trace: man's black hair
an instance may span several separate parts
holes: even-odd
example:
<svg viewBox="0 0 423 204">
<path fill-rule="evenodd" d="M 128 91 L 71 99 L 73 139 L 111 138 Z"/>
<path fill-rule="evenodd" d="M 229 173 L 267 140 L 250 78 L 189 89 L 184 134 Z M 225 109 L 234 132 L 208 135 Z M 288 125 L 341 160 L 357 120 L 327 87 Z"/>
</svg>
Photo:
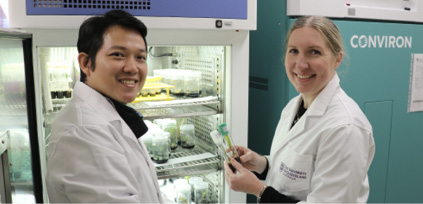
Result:
<svg viewBox="0 0 423 204">
<path fill-rule="evenodd" d="M 79 53 L 83 52 L 88 54 L 87 62 L 91 59 L 91 69 L 94 70 L 95 68 L 95 58 L 97 53 L 102 46 L 104 42 L 104 34 L 108 28 L 117 25 L 127 29 L 133 30 L 139 33 L 142 37 L 144 39 L 146 48 L 147 48 L 147 43 L 146 39 L 147 31 L 147 27 L 138 19 L 132 15 L 125 11 L 121 10 L 113 10 L 108 12 L 102 16 L 98 16 L 92 17 L 84 21 L 80 27 L 79 32 L 77 47 Z M 80 81 L 85 83 L 86 77 L 85 73 L 80 70 L 80 74 L 81 76 Z"/>
</svg>

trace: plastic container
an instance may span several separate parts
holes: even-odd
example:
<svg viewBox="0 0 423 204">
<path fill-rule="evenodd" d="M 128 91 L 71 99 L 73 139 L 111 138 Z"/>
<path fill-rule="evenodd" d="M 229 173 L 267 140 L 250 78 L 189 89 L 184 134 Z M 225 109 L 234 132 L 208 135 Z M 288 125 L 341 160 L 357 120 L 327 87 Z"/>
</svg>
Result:
<svg viewBox="0 0 423 204">
<path fill-rule="evenodd" d="M 173 181 L 174 186 L 178 186 L 180 184 L 185 184 L 183 183 L 188 184 L 188 180 L 186 179 L 179 178 L 181 179 L 177 179 Z"/>
<path fill-rule="evenodd" d="M 172 150 L 171 147 L 171 145 L 170 145 L 172 141 L 171 136 L 169 132 L 161 131 L 160 134 L 164 136 L 168 139 L 168 146 L 169 156 L 169 158 Z"/>
<path fill-rule="evenodd" d="M 184 92 L 186 96 L 191 97 L 198 97 L 200 94 L 200 86 L 201 76 L 201 72 L 197 71 L 187 71 L 184 78 Z"/>
<path fill-rule="evenodd" d="M 177 148 L 178 142 L 178 131 L 177 124 L 176 120 L 168 119 L 162 123 L 162 127 L 163 131 L 168 132 L 170 133 L 170 137 L 171 139 L 170 144 L 171 150 L 175 150 Z"/>
<path fill-rule="evenodd" d="M 56 91 L 57 95 L 58 100 L 59 99 L 63 99 L 64 97 L 63 91 Z"/>
<path fill-rule="evenodd" d="M 190 177 L 188 180 L 188 183 L 192 186 L 196 183 L 204 181 L 203 180 L 203 178 L 195 176 L 194 177 Z"/>
<path fill-rule="evenodd" d="M 153 124 L 155 124 L 160 128 L 162 129 L 163 125 L 164 124 L 166 120 L 164 119 L 155 119 L 153 122 Z"/>
<path fill-rule="evenodd" d="M 153 137 L 154 137 L 152 133 L 149 130 L 147 133 L 140 137 L 140 140 L 143 142 L 147 149 L 148 153 L 150 156 L 150 158 L 153 158 L 153 146 L 152 148 L 153 141 Z"/>
<path fill-rule="evenodd" d="M 143 142 L 146 147 L 151 158 L 153 159 L 153 149 L 152 145 L 153 141 L 153 137 L 158 134 L 163 132 L 158 125 L 155 124 L 148 120 L 146 120 L 144 121 L 148 128 L 148 130 L 139 140 Z"/>
<path fill-rule="evenodd" d="M 173 181 L 174 190 L 176 193 L 176 187 L 184 184 L 188 184 L 188 180 L 187 179 L 183 179 L 179 178 L 181 179 L 177 179 Z"/>
<path fill-rule="evenodd" d="M 195 199 L 194 200 L 196 204 L 199 204 L 208 203 L 208 188 L 209 186 L 207 182 L 199 182 L 194 184 L 194 195 Z"/>
<path fill-rule="evenodd" d="M 171 94 L 172 94 L 176 96 L 183 96 L 184 94 L 184 74 L 183 70 L 173 70 L 172 75 L 169 77 L 170 81 L 170 85 L 176 86 L 175 87 L 170 89 Z"/>
<path fill-rule="evenodd" d="M 165 76 L 166 72 L 166 70 L 164 69 L 154 69 L 153 72 L 153 76 L 155 77 L 159 77 L 163 78 Z"/>
<path fill-rule="evenodd" d="M 68 91 L 63 91 L 63 94 L 65 98 L 71 98 L 72 96 L 72 90 L 66 90 Z"/>
<path fill-rule="evenodd" d="M 180 126 L 180 130 L 181 144 L 183 148 L 193 148 L 195 145 L 195 128 L 193 124 L 186 124 Z"/>
<path fill-rule="evenodd" d="M 175 184 L 175 202 L 181 204 L 190 204 L 191 202 L 191 187 L 189 184 L 185 184 L 181 183 L 181 184 L 177 186 Z"/>
<path fill-rule="evenodd" d="M 166 84 L 171 85 L 171 77 L 173 74 L 175 69 L 167 68 L 169 69 L 161 69 L 164 71 L 159 71 L 159 74 L 158 72 L 157 76 L 161 76 L 162 77 L 162 81 L 161 82 Z M 153 74 L 156 76 L 156 73 Z"/>
<path fill-rule="evenodd" d="M 57 97 L 57 93 L 58 92 L 54 91 L 49 92 L 51 93 L 51 97 L 52 99 L 56 99 Z"/>
<path fill-rule="evenodd" d="M 142 97 L 148 97 L 149 91 L 148 93 L 148 89 L 141 89 L 141 90 L 138 95 Z"/>
<path fill-rule="evenodd" d="M 159 134 L 154 136 L 152 141 L 153 157 L 153 161 L 154 161 L 159 164 L 165 163 L 168 161 L 170 153 L 169 150 L 169 139 L 165 136 L 161 134 Z"/>
<path fill-rule="evenodd" d="M 191 187 L 191 201 L 195 202 L 194 201 L 195 196 L 194 185 L 197 183 L 203 182 L 203 178 L 199 177 L 190 177 L 189 179 L 189 183 Z"/>
</svg>

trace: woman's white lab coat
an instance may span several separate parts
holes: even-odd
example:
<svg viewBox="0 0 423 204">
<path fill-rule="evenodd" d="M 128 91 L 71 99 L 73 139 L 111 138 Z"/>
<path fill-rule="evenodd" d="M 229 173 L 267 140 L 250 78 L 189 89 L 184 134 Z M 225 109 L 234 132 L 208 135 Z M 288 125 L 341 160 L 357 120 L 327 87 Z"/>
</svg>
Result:
<svg viewBox="0 0 423 204">
<path fill-rule="evenodd" d="M 304 202 L 319 203 L 366 203 L 369 192 L 367 172 L 374 156 L 375 149 L 371 125 L 356 103 L 340 88 L 337 73 L 333 78 L 315 99 L 312 104 L 294 127 L 290 128 L 302 99 L 300 95 L 292 99 L 282 112 L 280 121 L 277 127 L 273 141 L 269 158 L 269 171 L 266 179 L 266 183 L 285 195 L 291 196 Z"/>
<path fill-rule="evenodd" d="M 164 202 L 161 197 L 154 166 L 150 159 L 145 147 L 135 136 L 127 124 L 123 121 L 109 101 L 103 96 L 83 83 L 77 82 L 74 89 L 74 96 L 67 106 L 56 116 L 53 125 L 48 148 L 47 187 L 50 203 L 160 203 Z"/>
</svg>

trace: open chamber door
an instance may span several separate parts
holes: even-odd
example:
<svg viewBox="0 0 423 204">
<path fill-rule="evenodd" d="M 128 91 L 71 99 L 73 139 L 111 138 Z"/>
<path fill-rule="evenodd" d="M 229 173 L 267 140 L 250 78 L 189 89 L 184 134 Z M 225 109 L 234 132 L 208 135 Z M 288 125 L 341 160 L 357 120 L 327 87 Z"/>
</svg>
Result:
<svg viewBox="0 0 423 204">
<path fill-rule="evenodd" d="M 6 132 L 8 136 L 2 135 L 2 145 L 8 149 L 2 155 L 3 175 L 9 176 L 2 179 L 5 191 L 1 201 L 9 203 L 31 203 L 42 202 L 42 188 L 36 188 L 33 186 L 42 186 L 41 182 L 40 163 L 38 155 L 37 125 L 36 121 L 35 102 L 35 95 L 33 83 L 32 42 L 32 35 L 30 34 L 12 30 L 0 30 L 0 132 Z"/>
</svg>

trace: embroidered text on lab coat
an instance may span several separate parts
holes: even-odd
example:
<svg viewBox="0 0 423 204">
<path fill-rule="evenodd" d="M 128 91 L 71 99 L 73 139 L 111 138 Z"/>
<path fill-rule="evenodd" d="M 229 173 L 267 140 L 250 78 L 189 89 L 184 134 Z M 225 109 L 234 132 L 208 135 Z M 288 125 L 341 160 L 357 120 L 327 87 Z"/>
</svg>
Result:
<svg viewBox="0 0 423 204">
<path fill-rule="evenodd" d="M 296 180 L 299 179 L 303 180 L 307 179 L 307 173 L 302 171 L 295 170 L 289 167 L 283 162 L 281 162 L 280 170 L 283 174 L 285 176 L 292 180 Z"/>
</svg>

